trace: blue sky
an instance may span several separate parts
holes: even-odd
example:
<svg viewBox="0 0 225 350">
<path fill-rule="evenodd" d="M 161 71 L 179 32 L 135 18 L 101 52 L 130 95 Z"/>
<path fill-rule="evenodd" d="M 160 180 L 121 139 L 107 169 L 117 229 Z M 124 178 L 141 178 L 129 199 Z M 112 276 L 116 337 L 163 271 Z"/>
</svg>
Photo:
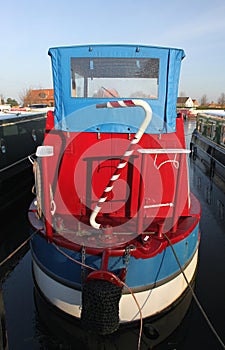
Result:
<svg viewBox="0 0 225 350">
<path fill-rule="evenodd" d="M 65 0 L 61 1 L 53 0 L 12 0 L 9 2 L 3 1 L 0 8 L 1 17 L 0 24 L 0 46 L 1 50 L 0 59 L 0 93 L 5 99 L 9 97 L 18 99 L 28 88 L 52 88 L 52 80 L 50 59 L 47 53 L 49 47 L 80 44 L 115 43 L 141 44 L 182 48 L 187 53 L 182 66 L 179 92 L 194 98 L 201 99 L 202 95 L 206 94 L 209 101 L 217 101 L 218 97 L 225 91 L 225 0 L 189 0 L 188 2 L 179 0 L 116 0 L 112 1 L 94 0 Z"/>
</svg>

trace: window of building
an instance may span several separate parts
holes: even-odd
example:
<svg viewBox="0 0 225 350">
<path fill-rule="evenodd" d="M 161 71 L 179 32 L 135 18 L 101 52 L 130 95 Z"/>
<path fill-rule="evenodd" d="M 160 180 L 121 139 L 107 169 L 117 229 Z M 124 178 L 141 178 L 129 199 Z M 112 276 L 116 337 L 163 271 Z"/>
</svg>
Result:
<svg viewBox="0 0 225 350">
<path fill-rule="evenodd" d="M 44 92 L 40 92 L 39 95 L 39 97 L 43 99 L 47 98 L 47 94 Z"/>
</svg>

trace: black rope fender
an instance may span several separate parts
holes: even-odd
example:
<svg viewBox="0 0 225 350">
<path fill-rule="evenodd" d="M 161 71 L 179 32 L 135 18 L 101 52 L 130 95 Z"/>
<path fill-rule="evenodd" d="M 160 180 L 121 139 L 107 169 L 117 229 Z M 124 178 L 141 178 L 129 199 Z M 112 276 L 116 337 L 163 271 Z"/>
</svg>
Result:
<svg viewBox="0 0 225 350">
<path fill-rule="evenodd" d="M 110 334 L 116 331 L 119 327 L 119 302 L 122 294 L 122 290 L 123 286 L 120 280 L 117 276 L 112 273 L 108 271 L 96 271 L 91 273 L 90 273 L 88 277 L 84 283 L 82 293 L 82 304 L 81 321 L 82 327 L 92 332 L 97 333 L 101 335 L 105 335 Z"/>
</svg>

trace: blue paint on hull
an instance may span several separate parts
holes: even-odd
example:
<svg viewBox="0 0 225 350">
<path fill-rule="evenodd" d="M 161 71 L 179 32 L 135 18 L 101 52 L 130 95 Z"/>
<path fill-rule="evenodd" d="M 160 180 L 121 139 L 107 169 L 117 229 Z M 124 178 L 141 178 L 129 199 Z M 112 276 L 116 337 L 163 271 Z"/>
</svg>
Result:
<svg viewBox="0 0 225 350">
<path fill-rule="evenodd" d="M 150 258 L 144 259 L 137 259 L 131 256 L 129 261 L 126 279 L 126 284 L 131 288 L 140 288 L 146 286 L 158 284 L 162 284 L 175 276 L 180 270 L 173 252 L 169 245 L 167 248 L 160 253 Z M 69 285 L 77 289 L 81 288 L 82 269 L 80 265 L 69 259 L 57 250 L 54 245 L 50 244 L 43 238 L 37 235 L 32 240 L 31 245 L 31 249 L 34 259 L 43 271 L 52 277 L 60 281 L 64 284 Z M 175 251 L 182 267 L 185 267 L 192 258 L 198 247 L 198 224 L 188 237 L 173 245 Z M 116 274 L 120 272 L 122 268 L 126 268 L 125 260 L 124 257 L 110 257 L 109 259 L 108 270 Z M 93 255 L 85 255 L 85 264 L 90 266 L 96 269 L 100 269 L 101 265 L 101 256 Z M 69 250 L 64 248 L 59 248 L 61 249 L 75 260 L 82 261 L 81 253 Z"/>
</svg>

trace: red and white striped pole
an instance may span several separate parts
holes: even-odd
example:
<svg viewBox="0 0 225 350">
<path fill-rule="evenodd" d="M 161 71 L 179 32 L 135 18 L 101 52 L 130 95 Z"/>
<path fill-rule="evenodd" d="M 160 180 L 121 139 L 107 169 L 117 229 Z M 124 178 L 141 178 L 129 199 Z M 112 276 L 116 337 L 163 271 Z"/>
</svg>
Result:
<svg viewBox="0 0 225 350">
<path fill-rule="evenodd" d="M 150 106 L 145 100 L 129 100 L 113 101 L 102 104 L 96 105 L 97 108 L 113 108 L 130 107 L 134 107 L 138 106 L 143 108 L 145 112 L 145 118 L 140 127 L 136 133 L 128 148 L 124 154 L 121 158 L 119 163 L 116 169 L 98 202 L 96 206 L 92 212 L 90 218 L 90 223 L 93 228 L 97 229 L 101 229 L 101 224 L 96 222 L 96 218 L 102 207 L 102 206 L 107 199 L 114 186 L 115 181 L 119 178 L 122 171 L 126 166 L 128 162 L 129 157 L 131 156 L 134 151 L 135 146 L 140 140 L 150 122 L 152 118 L 152 110 Z"/>
</svg>

